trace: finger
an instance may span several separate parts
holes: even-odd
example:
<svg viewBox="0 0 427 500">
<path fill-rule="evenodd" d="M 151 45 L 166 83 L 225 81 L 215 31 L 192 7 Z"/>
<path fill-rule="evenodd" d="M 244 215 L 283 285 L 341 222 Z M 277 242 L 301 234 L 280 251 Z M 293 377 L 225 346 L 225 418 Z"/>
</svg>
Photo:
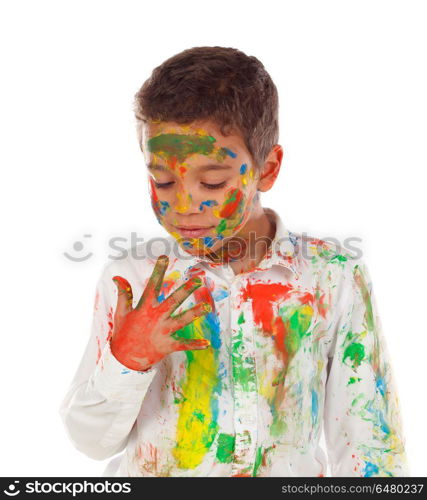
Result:
<svg viewBox="0 0 427 500">
<path fill-rule="evenodd" d="M 202 302 L 197 304 L 193 307 L 176 315 L 169 318 L 172 323 L 173 327 L 173 331 L 179 330 L 193 321 L 198 318 L 203 316 L 208 313 L 212 311 L 211 304 Z"/>
<path fill-rule="evenodd" d="M 161 313 L 166 312 L 170 315 L 179 305 L 183 303 L 188 296 L 195 290 L 203 284 L 201 278 L 196 276 L 188 280 L 182 285 L 179 287 L 172 293 L 158 306 Z"/>
<path fill-rule="evenodd" d="M 165 255 L 160 255 L 157 260 L 149 280 L 146 286 L 136 307 L 138 309 L 147 301 L 152 301 L 157 298 L 160 292 L 162 286 L 165 273 L 169 263 L 169 258 Z"/>
<path fill-rule="evenodd" d="M 113 332 L 118 330 L 127 313 L 131 311 L 132 309 L 133 294 L 131 286 L 128 281 L 124 278 L 120 276 L 114 276 L 112 279 L 116 285 L 118 290 L 117 304 L 114 316 L 114 327 Z"/>
<path fill-rule="evenodd" d="M 175 351 L 193 350 L 200 350 L 208 348 L 210 344 L 209 340 L 205 339 L 181 339 L 179 342 L 178 340 L 174 346 Z"/>
</svg>

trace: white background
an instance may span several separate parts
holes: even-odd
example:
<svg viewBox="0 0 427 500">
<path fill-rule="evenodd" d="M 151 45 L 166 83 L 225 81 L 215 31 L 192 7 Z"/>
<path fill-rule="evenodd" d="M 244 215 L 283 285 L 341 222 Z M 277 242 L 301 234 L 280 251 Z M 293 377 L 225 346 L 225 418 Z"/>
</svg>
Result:
<svg viewBox="0 0 427 500">
<path fill-rule="evenodd" d="M 1 196 L 2 352 L 1 476 L 100 476 L 106 464 L 88 458 L 73 448 L 57 412 L 88 340 L 96 281 L 110 251 L 107 240 L 114 235 L 128 238 L 132 230 L 142 237 L 165 234 L 150 209 L 143 158 L 137 143 L 132 108 L 134 95 L 155 66 L 183 49 L 204 45 L 232 46 L 259 58 L 273 77 L 280 94 L 280 141 L 286 153 L 276 186 L 263 196 L 263 205 L 279 210 L 288 229 L 321 237 L 359 237 L 371 275 L 398 385 L 412 476 L 427 476 L 425 419 L 426 411 L 426 235 L 425 216 L 427 153 L 426 2 L 412 0 L 304 1 L 150 2 L 139 1 L 2 1 L 0 5 L 1 87 Z M 62 253 L 78 255 L 94 252 L 83 264 L 70 261 Z M 72 249 L 76 240 L 86 243 L 80 254 Z"/>
</svg>

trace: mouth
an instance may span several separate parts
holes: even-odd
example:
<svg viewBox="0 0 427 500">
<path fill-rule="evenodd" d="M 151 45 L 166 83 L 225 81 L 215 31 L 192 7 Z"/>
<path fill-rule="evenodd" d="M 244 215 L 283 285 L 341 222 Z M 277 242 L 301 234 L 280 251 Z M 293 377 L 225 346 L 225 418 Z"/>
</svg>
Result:
<svg viewBox="0 0 427 500">
<path fill-rule="evenodd" d="M 203 236 L 203 235 L 208 233 L 214 226 L 198 226 L 192 225 L 194 226 L 174 226 L 181 235 L 192 237 Z"/>
</svg>

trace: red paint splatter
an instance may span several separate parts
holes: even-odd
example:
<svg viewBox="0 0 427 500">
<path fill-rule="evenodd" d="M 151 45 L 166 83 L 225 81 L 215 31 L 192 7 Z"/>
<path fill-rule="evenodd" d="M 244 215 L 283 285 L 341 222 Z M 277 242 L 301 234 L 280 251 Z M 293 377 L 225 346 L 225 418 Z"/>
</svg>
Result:
<svg viewBox="0 0 427 500">
<path fill-rule="evenodd" d="M 100 297 L 99 290 L 96 290 L 96 294 L 94 304 L 94 310 L 97 311 L 99 307 L 99 303 Z"/>
<path fill-rule="evenodd" d="M 242 292 L 242 299 L 245 301 L 251 299 L 254 318 L 255 323 L 262 328 L 263 331 L 271 335 L 277 326 L 274 322 L 275 315 L 273 309 L 273 303 L 279 300 L 288 298 L 293 290 L 292 286 L 278 283 L 267 284 L 265 283 L 248 283 Z"/>
<path fill-rule="evenodd" d="M 110 305 L 109 311 L 107 315 L 108 321 L 108 326 L 109 328 L 107 336 L 106 342 L 109 342 L 112 337 L 113 331 L 113 309 Z"/>
<path fill-rule="evenodd" d="M 208 303 L 210 304 L 212 312 L 215 312 L 215 302 L 208 288 L 208 287 L 202 285 L 202 286 L 197 289 L 193 292 L 196 302 L 197 303 L 201 302 Z"/>
<path fill-rule="evenodd" d="M 313 294 L 312 294 L 308 292 L 307 293 L 300 295 L 298 298 L 301 303 L 302 304 L 306 305 L 309 304 L 313 304 L 314 300 Z"/>
<path fill-rule="evenodd" d="M 225 218 L 230 218 L 236 211 L 243 197 L 243 192 L 237 188 L 233 188 L 229 193 L 227 198 L 224 203 L 220 211 L 220 217 Z"/>
<path fill-rule="evenodd" d="M 151 190 L 151 204 L 154 211 L 157 216 L 160 216 L 161 212 L 160 209 L 160 205 L 159 198 L 158 198 L 154 182 L 152 178 L 149 179 Z"/>
<path fill-rule="evenodd" d="M 273 331 L 274 333 L 274 341 L 276 348 L 282 355 L 284 366 L 287 366 L 288 362 L 289 354 L 285 346 L 286 346 L 285 341 L 289 333 L 288 329 L 280 317 L 276 317 L 274 321 Z"/>
<path fill-rule="evenodd" d="M 326 295 L 324 294 L 323 293 L 319 300 L 318 310 L 319 310 L 320 315 L 324 318 L 325 318 L 329 308 L 329 303 L 325 303 L 325 299 Z"/>
<path fill-rule="evenodd" d="M 98 349 L 97 355 L 96 364 L 98 364 L 101 357 L 101 345 L 100 340 L 98 336 L 96 336 L 96 338 Z"/>
<path fill-rule="evenodd" d="M 167 163 L 168 163 L 168 165 L 171 169 L 171 170 L 175 171 L 176 170 L 176 166 L 178 161 L 177 156 L 170 156 Z"/>
</svg>

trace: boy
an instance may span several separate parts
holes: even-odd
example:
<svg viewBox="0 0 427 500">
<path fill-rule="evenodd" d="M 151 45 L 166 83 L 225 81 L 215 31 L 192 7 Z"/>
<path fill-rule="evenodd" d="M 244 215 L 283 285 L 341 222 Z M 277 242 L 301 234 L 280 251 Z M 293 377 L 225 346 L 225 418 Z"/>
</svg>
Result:
<svg viewBox="0 0 427 500">
<path fill-rule="evenodd" d="M 139 244 L 126 258 L 106 264 L 97 286 L 92 334 L 74 380 L 61 407 L 61 415 L 74 446 L 91 458 L 102 460 L 126 451 L 111 463 L 103 475 L 126 476 L 325 476 L 327 464 L 326 455 L 318 443 L 323 427 L 332 476 L 408 476 L 408 468 L 397 391 L 366 264 L 337 245 L 289 232 L 277 212 L 261 205 L 259 193 L 271 189 L 279 173 L 284 150 L 278 143 L 278 99 L 276 87 L 259 60 L 232 48 L 196 47 L 175 55 L 156 68 L 136 95 L 136 112 L 140 145 L 146 163 L 152 207 L 159 222 L 170 235 L 162 242 Z"/>
</svg>

